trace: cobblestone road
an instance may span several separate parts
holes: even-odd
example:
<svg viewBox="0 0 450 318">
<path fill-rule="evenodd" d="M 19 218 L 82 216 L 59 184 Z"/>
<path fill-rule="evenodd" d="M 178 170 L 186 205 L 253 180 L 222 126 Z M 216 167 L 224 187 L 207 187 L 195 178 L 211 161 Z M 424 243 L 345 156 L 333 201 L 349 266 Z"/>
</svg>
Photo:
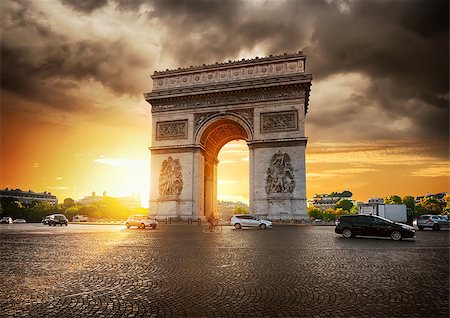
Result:
<svg viewBox="0 0 450 318">
<path fill-rule="evenodd" d="M 271 230 L 235 230 L 226 226 L 221 234 L 203 234 L 199 225 L 162 225 L 156 230 L 125 229 L 121 226 L 70 225 L 66 227 L 49 227 L 39 224 L 0 225 L 1 243 L 1 293 L 0 304 L 2 316 L 11 317 L 346 317 L 449 317 L 449 231 L 419 231 L 415 240 L 395 242 L 387 239 L 361 238 L 345 239 L 334 233 L 334 227 L 324 226 L 276 226 Z"/>
</svg>

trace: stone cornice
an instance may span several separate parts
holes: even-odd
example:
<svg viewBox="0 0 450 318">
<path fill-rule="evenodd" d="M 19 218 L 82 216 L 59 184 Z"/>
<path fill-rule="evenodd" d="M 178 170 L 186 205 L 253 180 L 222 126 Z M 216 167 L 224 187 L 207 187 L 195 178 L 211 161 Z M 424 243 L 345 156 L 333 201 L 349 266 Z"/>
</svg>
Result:
<svg viewBox="0 0 450 318">
<path fill-rule="evenodd" d="M 284 100 L 305 100 L 305 115 L 307 111 L 310 86 L 310 79 L 303 82 L 289 85 L 276 85 L 265 87 L 247 87 L 247 89 L 231 90 L 227 91 L 219 90 L 213 92 L 198 94 L 181 95 L 168 98 L 153 98 L 147 101 L 151 103 L 153 113 L 171 111 L 228 105 L 235 105 L 269 101 Z"/>
<path fill-rule="evenodd" d="M 208 64 L 209 65 L 204 64 L 200 66 L 192 66 L 188 67 L 162 71 L 155 71 L 151 78 L 157 78 L 169 75 L 190 73 L 197 72 L 205 70 L 213 70 L 233 67 L 238 66 L 243 66 L 259 64 L 270 62 L 280 61 L 281 60 L 304 59 L 307 57 L 300 51 L 296 53 L 286 53 L 279 55 L 270 55 L 267 57 L 261 57 L 263 58 L 256 57 L 252 59 L 245 59 L 234 61 L 230 61 L 222 63 Z"/>
<path fill-rule="evenodd" d="M 293 74 L 295 75 L 277 76 L 269 78 L 226 82 L 201 85 L 154 91 L 144 94 L 146 101 L 150 103 L 154 100 L 158 99 L 167 98 L 179 97 L 193 95 L 223 92 L 229 92 L 239 90 L 251 89 L 266 88 L 284 85 L 290 85 L 311 83 L 312 79 L 312 74 Z"/>
<path fill-rule="evenodd" d="M 306 137 L 302 137 L 304 138 L 288 138 L 276 139 L 256 140 L 248 142 L 247 142 L 249 149 L 261 148 L 274 147 L 279 147 L 300 146 L 306 146 L 308 138 Z"/>
<path fill-rule="evenodd" d="M 169 71 L 152 76 L 153 82 L 153 93 L 174 89 L 178 89 L 194 87 L 206 85 L 216 85 L 221 83 L 240 82 L 251 80 L 267 79 L 273 77 L 280 78 L 284 76 L 289 76 L 301 74 L 305 74 L 305 61 L 306 57 L 303 55 L 287 55 L 273 58 L 246 60 L 239 62 L 220 65 L 191 68 L 185 70 L 175 71 Z"/>
</svg>

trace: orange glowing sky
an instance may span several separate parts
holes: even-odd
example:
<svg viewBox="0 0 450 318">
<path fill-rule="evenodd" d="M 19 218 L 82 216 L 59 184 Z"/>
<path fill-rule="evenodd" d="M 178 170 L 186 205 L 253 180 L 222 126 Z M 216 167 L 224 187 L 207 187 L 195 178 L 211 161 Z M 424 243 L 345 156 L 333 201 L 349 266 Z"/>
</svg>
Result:
<svg viewBox="0 0 450 318">
<path fill-rule="evenodd" d="M 151 108 L 142 95 L 151 90 L 150 76 L 154 71 L 303 50 L 307 57 L 307 70 L 314 76 L 306 124 L 307 148 L 307 198 L 319 193 L 352 190 L 355 199 L 363 201 L 372 196 L 411 195 L 449 191 L 448 28 L 448 1 L 442 1 L 260 1 L 139 1 L 103 0 L 83 2 L 72 0 L 25 2 L 1 1 L 1 164 L 0 187 L 55 193 L 60 201 L 67 197 L 78 199 L 95 192 L 118 196 L 140 195 L 145 207 L 149 198 Z M 226 144 L 219 156 L 219 199 L 247 202 L 248 196 L 248 162 L 248 148 L 243 141 Z"/>
</svg>

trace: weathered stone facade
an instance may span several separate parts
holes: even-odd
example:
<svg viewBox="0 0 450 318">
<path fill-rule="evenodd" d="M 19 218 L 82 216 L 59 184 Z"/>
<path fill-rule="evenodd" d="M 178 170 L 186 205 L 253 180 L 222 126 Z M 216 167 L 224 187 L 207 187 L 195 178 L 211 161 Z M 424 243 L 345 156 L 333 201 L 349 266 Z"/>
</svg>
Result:
<svg viewBox="0 0 450 318">
<path fill-rule="evenodd" d="M 250 184 L 250 212 L 264 217 L 293 220 L 306 218 L 305 151 L 307 139 L 304 133 L 304 126 L 307 110 L 312 76 L 305 73 L 305 56 L 301 52 L 261 58 L 157 72 L 153 73 L 153 90 L 144 96 L 152 106 L 152 128 L 150 213 L 161 217 L 202 218 L 211 213 L 216 213 L 217 187 L 217 155 L 225 144 L 233 140 L 245 140 L 249 146 Z"/>
</svg>

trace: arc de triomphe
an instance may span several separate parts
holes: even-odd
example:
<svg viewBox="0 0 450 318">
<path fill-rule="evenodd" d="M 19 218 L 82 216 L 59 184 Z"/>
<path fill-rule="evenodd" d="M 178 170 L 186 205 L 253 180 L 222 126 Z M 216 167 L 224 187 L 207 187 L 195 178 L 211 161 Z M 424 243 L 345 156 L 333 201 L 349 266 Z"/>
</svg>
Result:
<svg viewBox="0 0 450 318">
<path fill-rule="evenodd" d="M 272 219 L 296 220 L 306 218 L 305 150 L 307 141 L 304 130 L 312 76 L 305 73 L 305 54 L 299 53 L 260 58 L 156 72 L 152 76 L 154 89 L 145 95 L 145 99 L 152 105 L 151 186 L 149 213 L 158 217 L 203 218 L 211 213 L 216 213 L 218 153 L 225 144 L 233 140 L 245 140 L 249 148 L 249 197 L 251 213 Z"/>
</svg>

